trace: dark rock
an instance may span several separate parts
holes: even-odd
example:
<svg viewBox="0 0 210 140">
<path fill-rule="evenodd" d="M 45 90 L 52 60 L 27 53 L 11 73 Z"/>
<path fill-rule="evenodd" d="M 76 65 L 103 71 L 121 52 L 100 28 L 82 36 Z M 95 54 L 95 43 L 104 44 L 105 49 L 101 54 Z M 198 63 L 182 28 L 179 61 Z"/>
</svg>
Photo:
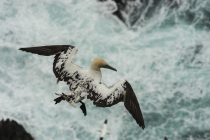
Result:
<svg viewBox="0 0 210 140">
<path fill-rule="evenodd" d="M 182 23 L 182 22 L 187 24 L 192 25 L 199 29 L 210 29 L 210 2 L 205 5 L 207 6 L 202 6 L 202 4 L 198 1 L 192 1 L 184 2 L 181 0 L 109 0 L 110 1 L 114 1 L 116 4 L 118 9 L 112 14 L 116 16 L 129 27 L 132 27 L 138 25 L 143 25 L 153 18 L 155 19 L 161 12 L 161 10 L 165 10 L 166 19 L 164 19 L 163 23 L 161 23 L 162 26 L 169 25 L 176 25 L 177 21 Z M 109 1 L 107 0 L 97 0 L 100 2 L 104 2 Z M 180 6 L 184 4 L 187 6 Z"/>
<path fill-rule="evenodd" d="M 25 130 L 22 125 L 18 124 L 16 121 L 7 119 L 8 120 L 1 120 L 0 123 L 0 140 L 34 140 L 32 136 L 28 133 Z"/>
<path fill-rule="evenodd" d="M 128 26 L 133 26 L 137 22 L 142 19 L 140 18 L 148 19 L 154 16 L 155 12 L 163 6 L 168 5 L 168 7 L 174 8 L 178 7 L 179 4 L 174 0 L 112 0 L 116 2 L 118 9 L 118 10 L 113 13 L 116 16 Z M 99 0 L 97 1 L 104 2 L 108 0 L 106 0 Z"/>
</svg>

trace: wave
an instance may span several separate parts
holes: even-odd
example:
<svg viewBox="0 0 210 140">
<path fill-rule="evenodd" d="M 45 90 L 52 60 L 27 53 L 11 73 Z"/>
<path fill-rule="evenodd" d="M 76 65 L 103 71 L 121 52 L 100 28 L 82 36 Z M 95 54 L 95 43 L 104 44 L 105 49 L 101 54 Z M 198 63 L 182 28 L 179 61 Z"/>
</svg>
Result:
<svg viewBox="0 0 210 140">
<path fill-rule="evenodd" d="M 127 21 L 129 26 L 125 26 L 119 18 L 111 13 L 117 9 L 113 3 L 111 8 L 106 9 L 103 2 L 84 0 L 52 0 L 32 1 L 24 0 L 20 1 L 2 0 L 0 3 L 0 77 L 0 100 L 1 104 L 0 113 L 1 118 L 8 118 L 16 120 L 20 123 L 38 140 L 59 139 L 65 140 L 70 138 L 74 140 L 85 139 L 95 140 L 100 138 L 97 132 L 101 127 L 105 119 L 108 119 L 108 130 L 112 135 L 106 135 L 105 138 L 115 140 L 119 139 L 124 140 L 128 139 L 133 140 L 143 139 L 156 140 L 162 140 L 165 136 L 169 139 L 183 139 L 193 130 L 198 136 L 202 132 L 206 132 L 210 130 L 209 121 L 209 105 L 210 101 L 209 94 L 210 76 L 209 72 L 210 64 L 209 57 L 210 53 L 209 46 L 210 45 L 208 24 L 209 0 L 199 1 L 194 0 L 186 1 L 162 1 L 143 0 L 138 2 L 144 3 L 143 7 L 137 10 L 141 10 L 144 12 L 132 12 L 136 5 L 129 1 L 131 8 L 127 11 L 125 10 L 124 14 L 130 14 Z M 103 70 L 103 82 L 110 85 L 121 79 L 127 79 L 132 85 L 140 104 L 145 121 L 146 128 L 142 131 L 128 113 L 124 109 L 123 104 L 119 104 L 111 108 L 96 108 L 90 101 L 86 100 L 86 105 L 88 114 L 85 118 L 79 108 L 72 108 L 66 102 L 55 106 L 53 100 L 56 96 L 54 93 L 68 92 L 68 88 L 64 83 L 56 84 L 56 79 L 52 71 L 52 65 L 53 58 L 44 57 L 28 54 L 18 51 L 18 48 L 44 45 L 50 45 L 52 44 L 70 44 L 76 46 L 79 50 L 75 59 L 75 63 L 87 69 L 92 59 L 96 57 L 101 57 L 118 69 L 117 73 Z M 197 139 L 197 135 L 193 135 L 194 139 Z"/>
<path fill-rule="evenodd" d="M 158 24 L 158 27 L 173 26 L 181 23 L 182 24 L 184 23 L 188 25 L 191 25 L 199 29 L 201 28 L 205 29 L 209 29 L 210 27 L 210 18 L 209 20 L 210 12 L 210 7 L 209 9 L 210 2 L 206 0 L 202 1 L 202 2 L 195 0 L 186 1 L 182 0 L 157 0 L 159 1 L 153 0 L 130 0 L 126 1 L 120 0 L 113 0 L 115 1 L 117 6 L 117 10 L 113 11 L 114 16 L 115 15 L 129 27 L 143 26 L 151 22 Z M 111 1 L 103 1 L 103 0 L 100 2 L 107 3 Z"/>
</svg>

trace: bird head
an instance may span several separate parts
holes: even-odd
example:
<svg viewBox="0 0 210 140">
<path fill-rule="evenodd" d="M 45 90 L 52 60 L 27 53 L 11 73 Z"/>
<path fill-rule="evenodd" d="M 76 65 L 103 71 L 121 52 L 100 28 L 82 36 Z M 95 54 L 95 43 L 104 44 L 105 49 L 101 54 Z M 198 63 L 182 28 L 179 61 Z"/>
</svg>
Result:
<svg viewBox="0 0 210 140">
<path fill-rule="evenodd" d="M 116 71 L 118 71 L 116 69 L 111 66 L 104 60 L 100 58 L 96 58 L 92 61 L 91 68 L 92 69 L 98 71 L 101 69 L 99 68 L 105 68 L 110 69 Z"/>
</svg>

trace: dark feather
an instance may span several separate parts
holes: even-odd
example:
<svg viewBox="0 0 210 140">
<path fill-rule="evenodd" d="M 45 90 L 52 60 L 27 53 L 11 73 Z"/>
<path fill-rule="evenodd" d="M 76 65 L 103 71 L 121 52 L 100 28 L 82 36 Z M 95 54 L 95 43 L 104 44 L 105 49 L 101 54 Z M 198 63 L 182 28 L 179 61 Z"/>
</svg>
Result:
<svg viewBox="0 0 210 140">
<path fill-rule="evenodd" d="M 79 102 L 83 105 L 80 106 L 80 108 L 82 111 L 85 117 L 87 114 L 86 107 L 84 103 L 81 101 Z"/>
<path fill-rule="evenodd" d="M 42 46 L 34 47 L 22 48 L 18 49 L 23 51 L 32 53 L 40 55 L 48 56 L 57 54 L 61 53 L 61 52 L 66 50 L 70 47 L 74 48 L 72 47 L 74 46 L 68 45 L 53 45 L 49 46 Z"/>
<path fill-rule="evenodd" d="M 108 120 L 107 122 L 107 118 L 104 122 L 104 124 L 107 124 Z"/>
<path fill-rule="evenodd" d="M 55 104 L 59 103 L 63 100 L 64 100 L 66 99 L 62 96 L 59 97 L 55 99 L 54 98 Z"/>
<path fill-rule="evenodd" d="M 139 126 L 142 127 L 143 130 L 145 127 L 144 121 L 141 111 L 140 106 L 137 99 L 135 94 L 130 84 L 126 81 L 125 86 L 126 84 L 126 93 L 124 99 L 124 104 L 127 110 L 131 113 L 133 117 L 136 121 Z"/>
</svg>

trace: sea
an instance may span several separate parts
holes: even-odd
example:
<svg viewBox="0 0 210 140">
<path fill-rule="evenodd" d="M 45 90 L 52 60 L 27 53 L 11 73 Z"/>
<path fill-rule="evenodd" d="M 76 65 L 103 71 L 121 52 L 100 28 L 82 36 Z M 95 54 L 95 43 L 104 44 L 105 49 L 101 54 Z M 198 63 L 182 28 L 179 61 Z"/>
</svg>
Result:
<svg viewBox="0 0 210 140">
<path fill-rule="evenodd" d="M 121 11 L 123 16 L 128 18 L 124 22 L 112 13 L 119 9 L 114 1 L 109 0 L 101 2 L 93 0 L 0 0 L 0 119 L 13 119 L 19 123 L 37 140 L 99 140 L 101 130 L 105 119 L 109 120 L 107 128 L 108 133 L 103 140 L 163 140 L 165 136 L 169 140 L 210 140 L 210 0 L 162 0 L 161 4 L 155 5 L 155 0 L 147 0 L 147 6 L 140 10 L 136 9 L 133 14 L 141 12 L 138 16 L 132 16 L 128 9 Z M 125 108 L 123 102 L 111 107 L 103 108 L 97 107 L 88 99 L 84 99 L 87 109 L 87 116 L 83 115 L 78 104 L 75 108 L 64 102 L 55 105 L 53 100 L 57 97 L 54 93 L 69 93 L 68 86 L 63 82 L 58 83 L 52 70 L 53 56 L 40 56 L 20 51 L 18 48 L 48 45 L 62 45 L 67 44 L 75 46 L 79 50 L 73 62 L 85 69 L 89 69 L 91 61 L 97 57 L 101 57 L 118 70 L 117 72 L 106 69 L 102 69 L 102 82 L 109 86 L 124 78 L 131 84 L 139 102 L 145 122 L 145 130 L 141 129 L 130 114 Z M 137 0 L 130 3 L 130 7 L 143 4 Z M 176 6 L 168 6 L 167 1 L 176 3 Z M 135 17 L 135 23 L 130 24 L 131 19 Z"/>
</svg>

